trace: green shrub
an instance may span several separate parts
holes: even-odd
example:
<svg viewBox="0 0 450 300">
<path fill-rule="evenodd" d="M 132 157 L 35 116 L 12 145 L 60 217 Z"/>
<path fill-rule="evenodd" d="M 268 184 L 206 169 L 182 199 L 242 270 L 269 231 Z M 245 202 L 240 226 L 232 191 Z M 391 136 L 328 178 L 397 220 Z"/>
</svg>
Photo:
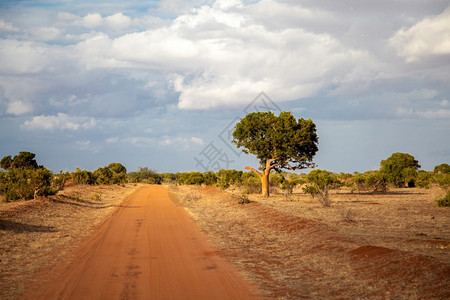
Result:
<svg viewBox="0 0 450 300">
<path fill-rule="evenodd" d="M 146 167 L 140 167 L 139 166 L 138 171 L 128 173 L 127 176 L 128 182 L 135 183 L 144 182 L 142 183 L 157 184 L 161 184 L 163 181 L 163 176 L 157 173 L 157 172 Z"/>
<path fill-rule="evenodd" d="M 435 181 L 440 187 L 446 190 L 449 189 L 450 185 L 450 174 L 443 173 L 439 173 L 434 175 Z"/>
<path fill-rule="evenodd" d="M 284 196 L 288 198 L 292 196 L 293 190 L 296 186 L 304 183 L 306 181 L 298 177 L 296 177 L 292 175 L 289 176 L 292 178 L 285 179 L 281 184 L 281 188 L 283 192 Z"/>
<path fill-rule="evenodd" d="M 316 195 L 320 203 L 325 207 L 329 207 L 331 204 L 328 193 L 330 189 L 341 187 L 341 183 L 338 178 L 336 174 L 325 170 L 316 169 L 309 172 L 306 178 L 308 185 L 303 188 L 304 193 L 308 193 L 312 195 L 313 199 Z"/>
<path fill-rule="evenodd" d="M 28 170 L 10 169 L 8 172 L 4 186 L 5 186 L 5 201 L 10 202 L 20 200 L 26 200 L 34 198 L 34 192 L 31 186 L 28 181 L 30 175 Z"/>
<path fill-rule="evenodd" d="M 216 185 L 218 180 L 217 176 L 216 175 L 213 171 L 209 171 L 205 173 L 203 173 L 204 184 L 210 186 Z"/>
<path fill-rule="evenodd" d="M 450 165 L 444 163 L 439 165 L 438 165 L 434 168 L 433 172 L 437 174 L 450 174 Z"/>
<path fill-rule="evenodd" d="M 157 174 L 161 177 L 162 180 L 161 183 L 164 182 L 170 184 L 176 183 L 177 179 L 177 178 L 176 174 L 172 173 L 159 173 L 161 174 Z"/>
<path fill-rule="evenodd" d="M 51 171 L 43 167 L 38 165 L 35 159 L 35 154 L 30 152 L 22 151 L 12 159 L 11 156 L 5 156 L 0 162 L 0 167 L 7 171 L 0 173 L 0 191 L 4 196 L 4 201 L 26 200 L 35 198 L 38 196 L 45 196 L 56 193 L 53 187 L 53 175 Z"/>
<path fill-rule="evenodd" d="M 96 171 L 92 172 L 84 170 L 81 170 L 78 166 L 76 169 L 71 175 L 74 184 L 86 184 L 90 185 L 99 184 L 123 184 L 127 182 L 127 170 L 122 164 L 118 163 L 112 163 L 107 166 L 103 167 L 99 167 Z"/>
<path fill-rule="evenodd" d="M 419 170 L 417 174 L 416 185 L 419 187 L 428 189 L 433 181 L 433 173 L 427 171 L 421 170 Z"/>
<path fill-rule="evenodd" d="M 74 185 L 83 184 L 88 184 L 90 185 L 95 184 L 96 181 L 94 176 L 92 172 L 84 170 L 81 170 L 78 166 L 75 171 L 71 173 L 72 180 Z"/>
<path fill-rule="evenodd" d="M 126 181 L 126 169 L 122 164 L 118 163 L 111 163 L 107 166 L 98 168 L 93 174 L 95 178 L 95 183 L 100 184 L 124 184 Z"/>
<path fill-rule="evenodd" d="M 52 187 L 52 180 L 53 176 L 50 170 L 44 168 L 32 169 L 21 169 L 11 168 L 8 172 L 4 172 L 1 177 L 1 187 L 2 191 L 5 195 L 5 201 L 8 202 L 20 200 L 26 200 L 35 198 L 37 196 L 47 196 L 55 193 L 55 191 Z"/>
<path fill-rule="evenodd" d="M 253 173 L 243 173 L 249 175 L 244 176 L 241 186 L 243 189 L 244 194 L 260 194 L 262 189 L 260 179 Z"/>
<path fill-rule="evenodd" d="M 410 187 L 414 186 L 416 177 L 417 175 L 417 171 L 420 167 L 419 163 L 412 155 L 405 153 L 401 153 L 397 152 L 392 154 L 388 159 L 380 161 L 380 171 L 388 181 L 393 184 L 397 187 L 403 187 L 407 186 Z"/>
<path fill-rule="evenodd" d="M 351 182 L 351 186 L 355 189 L 359 191 L 363 191 L 380 192 L 385 192 L 387 189 L 387 180 L 385 174 L 379 171 L 367 171 L 363 173 L 357 173 L 352 177 Z"/>
<path fill-rule="evenodd" d="M 436 201 L 438 207 L 450 207 L 450 191 L 448 191 L 446 195 L 442 198 L 437 198 Z"/>
<path fill-rule="evenodd" d="M 235 170 L 226 170 L 222 169 L 216 172 L 217 181 L 216 185 L 224 190 L 232 185 L 241 185 L 243 181 L 243 176 L 244 172 Z"/>
<path fill-rule="evenodd" d="M 205 181 L 205 180 L 202 173 L 197 171 L 190 171 L 192 172 L 177 173 L 177 181 L 179 184 L 192 185 L 202 185 Z"/>
<path fill-rule="evenodd" d="M 95 178 L 95 183 L 98 184 L 108 184 L 112 183 L 113 175 L 112 171 L 107 167 L 100 167 L 95 171 L 94 171 L 93 175 Z"/>
<path fill-rule="evenodd" d="M 239 196 L 239 200 L 238 203 L 244 205 L 242 204 L 247 204 L 251 203 L 251 201 L 248 196 L 248 194 L 244 194 L 246 193 L 243 194 Z"/>
<path fill-rule="evenodd" d="M 59 174 L 55 175 L 54 174 L 52 186 L 58 191 L 63 190 L 66 182 L 67 182 L 67 180 L 71 178 L 71 174 L 68 172 L 64 172 L 61 170 Z"/>
</svg>

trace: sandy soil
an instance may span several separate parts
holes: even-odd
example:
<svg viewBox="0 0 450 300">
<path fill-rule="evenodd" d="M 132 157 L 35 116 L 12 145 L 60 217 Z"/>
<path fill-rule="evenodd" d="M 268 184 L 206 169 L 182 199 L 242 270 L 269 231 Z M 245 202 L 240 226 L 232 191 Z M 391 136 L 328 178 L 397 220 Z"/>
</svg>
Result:
<svg viewBox="0 0 450 300">
<path fill-rule="evenodd" d="M 450 299 L 450 209 L 436 207 L 434 199 L 443 192 L 439 189 L 397 189 L 382 195 L 354 194 L 344 190 L 332 192 L 332 207 L 324 208 L 309 196 L 298 193 L 289 199 L 279 195 L 266 199 L 251 194 L 252 203 L 245 205 L 238 204 L 238 191 L 223 191 L 212 187 L 172 186 L 171 189 L 181 200 L 179 205 L 184 205 L 222 252 L 236 264 L 244 276 L 258 286 L 260 294 L 266 297 L 282 299 L 315 298 L 340 299 L 354 298 L 397 299 Z"/>
<path fill-rule="evenodd" d="M 325 208 L 306 195 L 297 192 L 290 199 L 275 194 L 266 200 L 256 195 L 249 196 L 253 203 L 245 205 L 238 204 L 239 189 L 225 191 L 212 187 L 172 186 L 169 195 L 173 203 L 184 207 L 218 249 L 205 251 L 216 259 L 224 257 L 233 262 L 243 277 L 255 285 L 262 297 L 278 299 L 325 298 L 426 299 L 450 299 L 450 209 L 436 207 L 434 199 L 444 193 L 439 189 L 398 189 L 381 195 L 353 194 L 345 190 L 333 191 L 331 208 Z M 70 187 L 57 196 L 18 203 L 0 204 L 0 299 L 16 299 L 30 284 L 35 287 L 51 279 L 51 274 L 63 274 L 62 268 L 75 258 L 84 259 L 80 252 L 73 252 L 81 245 L 94 244 L 102 226 L 124 201 L 139 186 L 127 185 L 126 187 L 112 186 L 98 186 Z M 139 283 L 144 268 L 133 262 L 141 260 L 143 254 L 129 250 L 123 261 L 122 270 L 111 271 L 111 283 L 121 276 L 128 279 L 123 285 L 130 299 L 137 295 L 134 279 Z M 126 246 L 142 235 L 143 221 L 130 219 L 129 239 Z M 214 270 L 217 264 L 200 258 L 204 268 Z M 57 268 L 62 272 L 44 272 Z M 184 264 L 179 259 L 175 264 Z"/>
<path fill-rule="evenodd" d="M 15 299 L 24 291 L 27 284 L 31 281 L 42 281 L 36 274 L 43 269 L 51 268 L 66 261 L 69 253 L 84 238 L 90 235 L 124 200 L 127 196 L 139 187 L 135 185 L 113 186 L 73 186 L 67 187 L 57 195 L 46 198 L 39 198 L 35 200 L 6 203 L 0 202 L 0 299 Z"/>
<path fill-rule="evenodd" d="M 256 298 L 249 284 L 242 279 L 235 268 L 227 261 L 219 256 L 217 250 L 207 239 L 184 209 L 175 206 L 169 199 L 167 189 L 163 186 L 147 186 L 141 188 L 126 199 L 109 220 L 102 225 L 94 234 L 72 253 L 72 257 L 69 262 L 49 271 L 41 272 L 38 277 L 44 282 L 35 284 L 22 298 L 27 299 L 252 299 Z"/>
</svg>

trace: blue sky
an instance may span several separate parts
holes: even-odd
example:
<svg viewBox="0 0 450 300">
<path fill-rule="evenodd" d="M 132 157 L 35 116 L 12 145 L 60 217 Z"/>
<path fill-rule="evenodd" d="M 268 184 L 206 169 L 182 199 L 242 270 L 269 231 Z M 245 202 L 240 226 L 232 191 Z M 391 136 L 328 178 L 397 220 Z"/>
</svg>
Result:
<svg viewBox="0 0 450 300">
<path fill-rule="evenodd" d="M 245 165 L 258 166 L 255 159 L 235 151 L 224 136 L 235 120 L 264 103 L 272 103 L 272 110 L 291 110 L 297 118 L 312 118 L 318 127 L 319 149 L 315 162 L 322 168 L 337 172 L 365 171 L 378 168 L 380 161 L 395 152 L 406 152 L 418 159 L 423 169 L 432 170 L 435 165 L 450 162 L 450 11 L 449 1 L 429 0 L 406 2 L 402 0 L 362 1 L 358 0 L 252 1 L 187 1 L 173 0 L 151 1 L 49 1 L 1 1 L 0 9 L 0 156 L 14 155 L 23 150 L 36 153 L 38 162 L 55 171 L 80 168 L 92 170 L 113 162 L 121 162 L 131 171 L 143 166 L 165 172 L 230 168 L 241 169 Z"/>
</svg>

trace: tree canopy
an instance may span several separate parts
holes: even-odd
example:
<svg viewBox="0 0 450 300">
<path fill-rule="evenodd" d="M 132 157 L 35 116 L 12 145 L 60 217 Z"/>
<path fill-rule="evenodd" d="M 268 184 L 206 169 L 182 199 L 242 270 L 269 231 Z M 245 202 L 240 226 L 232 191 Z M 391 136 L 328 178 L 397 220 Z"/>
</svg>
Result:
<svg viewBox="0 0 450 300">
<path fill-rule="evenodd" d="M 381 167 L 380 170 L 383 174 L 385 174 L 388 181 L 392 183 L 397 187 L 401 187 L 405 186 L 405 183 L 413 183 L 414 180 L 417 174 L 417 170 L 421 167 L 418 162 L 411 154 L 397 152 L 392 154 L 389 158 L 380 162 Z"/>
<path fill-rule="evenodd" d="M 244 167 L 254 172 L 261 178 L 263 189 L 263 195 L 269 196 L 268 185 L 269 173 L 273 170 L 280 172 L 283 169 L 294 170 L 313 167 L 316 165 L 311 161 L 318 150 L 318 137 L 316 133 L 316 127 L 311 119 L 296 119 L 291 112 L 282 112 L 277 116 L 271 112 L 255 112 L 247 115 L 236 124 L 233 134 L 233 142 L 238 148 L 242 147 L 244 153 L 256 155 L 260 162 L 260 172 L 250 167 Z"/>
<path fill-rule="evenodd" d="M 0 162 L 0 167 L 6 170 L 13 169 L 36 169 L 39 167 L 35 159 L 36 154 L 30 152 L 24 151 L 22 151 L 12 159 L 11 156 L 4 156 Z"/>
</svg>

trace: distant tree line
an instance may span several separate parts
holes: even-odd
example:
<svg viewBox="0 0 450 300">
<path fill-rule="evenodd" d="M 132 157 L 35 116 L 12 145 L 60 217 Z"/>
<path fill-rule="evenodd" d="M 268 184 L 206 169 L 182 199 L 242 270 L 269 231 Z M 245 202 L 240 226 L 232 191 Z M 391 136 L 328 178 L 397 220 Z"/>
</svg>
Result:
<svg viewBox="0 0 450 300">
<path fill-rule="evenodd" d="M 437 202 L 441 206 L 449 206 L 448 202 L 450 182 L 450 166 L 446 163 L 438 165 L 431 171 L 419 170 L 420 166 L 417 160 L 408 153 L 394 153 L 388 158 L 380 162 L 380 169 L 372 170 L 361 173 L 335 173 L 325 170 L 315 169 L 307 173 L 298 174 L 286 172 L 273 173 L 269 188 L 274 192 L 278 192 L 288 196 L 292 194 L 294 188 L 301 187 L 303 192 L 316 197 L 325 206 L 330 206 L 329 190 L 345 186 L 352 192 L 382 193 L 391 188 L 409 188 L 413 187 L 430 188 L 434 183 L 447 191 L 447 196 Z M 243 189 L 243 193 L 261 193 L 261 187 L 260 180 L 254 173 L 231 170 L 220 170 L 216 172 L 211 171 L 203 173 L 194 171 L 190 172 L 161 174 L 163 182 L 185 185 L 206 185 L 217 186 L 225 189 L 234 186 Z"/>
<path fill-rule="evenodd" d="M 13 157 L 5 156 L 0 162 L 0 167 L 6 171 L 0 171 L 0 193 L 4 195 L 5 201 L 13 201 L 21 199 L 29 199 L 34 198 L 37 196 L 43 196 L 55 193 L 55 191 L 52 187 L 52 172 L 44 167 L 37 164 L 34 153 L 24 151 Z"/>
<path fill-rule="evenodd" d="M 71 179 L 73 184 L 77 185 L 80 184 L 94 185 L 107 184 L 123 184 L 127 182 L 127 171 L 125 167 L 120 163 L 114 162 L 104 167 L 100 167 L 94 171 L 81 170 L 78 166 L 72 173 L 67 173 L 61 176 L 65 176 L 67 180 Z"/>
<path fill-rule="evenodd" d="M 62 172 L 55 174 L 36 162 L 34 153 L 24 151 L 13 157 L 5 156 L 0 162 L 0 188 L 0 193 L 5 201 L 14 201 L 22 199 L 32 199 L 38 196 L 44 196 L 54 194 L 69 183 L 76 185 L 84 184 L 89 185 L 137 183 L 159 184 L 198 185 L 216 186 L 225 189 L 232 187 L 240 188 L 244 194 L 261 193 L 261 185 L 260 178 L 253 172 L 247 172 L 235 170 L 224 170 L 204 172 L 190 171 L 192 172 L 160 173 L 147 167 L 139 167 L 137 171 L 129 172 L 122 164 L 115 162 L 94 171 L 82 170 L 78 168 L 72 172 Z M 296 174 L 289 172 L 280 172 L 271 175 L 270 190 L 289 196 L 296 187 L 301 187 L 302 191 L 315 197 L 325 206 L 329 206 L 328 194 L 329 190 L 344 186 L 353 191 L 373 193 L 386 191 L 391 187 L 403 188 L 414 187 L 428 188 L 434 184 L 438 185 L 448 192 L 450 185 L 450 166 L 446 163 L 436 166 L 433 171 L 419 170 L 420 166 L 417 160 L 409 154 L 403 153 L 394 153 L 388 158 L 381 161 L 379 169 L 360 173 L 335 173 L 325 170 L 315 169 L 307 173 Z M 448 196 L 442 201 L 442 207 L 448 205 Z"/>
<path fill-rule="evenodd" d="M 63 189 L 66 183 L 70 181 L 74 184 L 123 184 L 127 182 L 127 170 L 121 163 L 112 163 L 104 167 L 100 167 L 93 172 L 79 169 L 78 167 L 74 172 L 62 172 L 55 174 L 50 170 L 38 164 L 35 158 L 36 154 L 22 150 L 17 156 L 6 156 L 1 159 L 0 164 L 0 181 L 0 194 L 5 202 L 33 199 L 39 196 L 46 196 L 54 194 Z"/>
<path fill-rule="evenodd" d="M 416 159 L 411 155 L 404 153 L 394 153 L 388 159 L 380 161 L 380 168 L 377 170 L 372 170 L 362 173 L 356 172 L 352 174 L 348 173 L 334 173 L 324 170 L 316 169 L 311 171 L 307 174 L 298 174 L 286 172 L 281 172 L 273 174 L 271 187 L 283 190 L 288 190 L 296 186 L 316 182 L 324 181 L 329 186 L 346 186 L 350 188 L 354 191 L 381 192 L 385 192 L 389 187 L 405 188 L 410 187 L 416 187 L 429 188 L 431 184 L 437 184 L 443 188 L 448 188 L 450 181 L 450 166 L 444 163 L 435 167 L 433 171 L 417 170 L 421 167 Z M 181 173 L 170 173 L 160 174 L 164 182 L 171 182 L 179 184 L 194 185 L 214 185 L 223 188 L 227 188 L 233 185 L 237 186 L 251 184 L 256 177 L 253 173 L 234 170 L 220 170 L 216 172 L 211 171 L 203 173 L 194 171 Z"/>
</svg>

